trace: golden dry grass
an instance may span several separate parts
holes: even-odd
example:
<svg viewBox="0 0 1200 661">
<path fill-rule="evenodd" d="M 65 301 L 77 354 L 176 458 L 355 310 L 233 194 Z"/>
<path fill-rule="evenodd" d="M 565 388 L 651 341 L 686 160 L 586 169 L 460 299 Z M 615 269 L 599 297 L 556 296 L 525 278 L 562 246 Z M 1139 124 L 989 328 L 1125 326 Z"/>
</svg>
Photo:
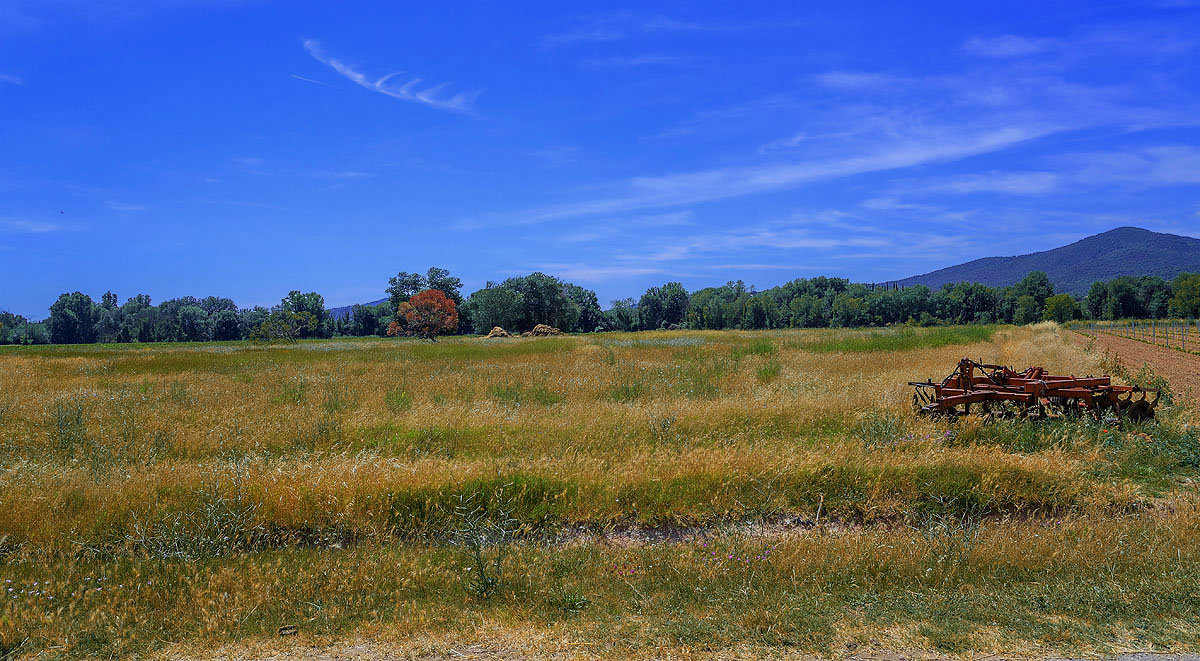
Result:
<svg viewBox="0 0 1200 661">
<path fill-rule="evenodd" d="M 1162 563 L 1175 562 L 1184 577 L 1196 570 L 1194 491 L 1185 486 L 1195 471 L 1194 411 L 1179 406 L 1152 429 L 1112 431 L 1099 423 L 953 427 L 912 417 L 907 380 L 943 377 L 962 356 L 1078 374 L 1102 372 L 1101 357 L 1083 351 L 1051 323 L 1027 328 L 858 331 L 662 332 L 535 339 L 415 341 L 333 340 L 283 347 L 234 344 L 6 349 L 0 353 L 0 565 L 27 590 L 0 607 L 0 644 L 32 653 L 59 645 L 69 655 L 139 652 L 176 642 L 263 640 L 281 623 L 300 618 L 313 641 L 364 636 L 433 648 L 486 631 L 496 640 L 532 630 L 547 652 L 577 629 L 595 654 L 643 656 L 660 644 L 682 653 L 793 648 L 831 653 L 856 647 L 934 647 L 951 652 L 1045 645 L 1099 649 L 1123 636 L 1151 635 L 1159 644 L 1196 639 L 1184 622 L 1198 613 L 1191 598 L 1158 603 L 1165 625 L 1148 627 L 1110 601 L 1138 579 L 1157 592 L 1179 587 Z M 455 527 L 454 498 L 506 485 L 520 496 L 514 511 L 530 531 L 673 525 L 721 526 L 761 516 L 833 521 L 843 533 L 787 533 L 772 560 L 748 572 L 715 566 L 690 545 L 611 547 L 601 543 L 522 547 L 505 571 L 506 587 L 489 602 L 474 602 L 461 588 L 453 554 L 438 541 Z M 983 603 L 1022 595 L 1042 600 L 989 624 Z M 1067 602 L 1107 566 L 1107 591 L 1082 606 Z M 768 541 L 742 532 L 718 542 L 756 557 Z M 25 598 L 36 578 L 57 604 Z M 102 575 L 109 577 L 99 594 L 80 587 Z M 610 564 L 640 568 L 631 576 L 615 576 Z M 987 516 L 980 536 L 963 522 Z M 1026 592 L 1001 594 L 1011 578 Z M 953 625 L 929 624 L 943 610 Z"/>
</svg>

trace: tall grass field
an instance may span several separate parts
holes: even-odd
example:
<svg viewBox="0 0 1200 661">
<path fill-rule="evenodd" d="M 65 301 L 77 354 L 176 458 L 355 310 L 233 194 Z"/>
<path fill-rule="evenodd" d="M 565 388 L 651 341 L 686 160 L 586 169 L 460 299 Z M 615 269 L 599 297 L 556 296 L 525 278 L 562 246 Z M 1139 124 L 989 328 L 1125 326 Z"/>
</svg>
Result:
<svg viewBox="0 0 1200 661">
<path fill-rule="evenodd" d="M 951 423 L 914 417 L 908 381 L 944 377 L 962 357 L 1078 375 L 1109 373 L 1129 382 L 1154 375 L 1083 347 L 1053 323 L 1026 327 L 643 333 L 512 339 L 322 340 L 289 345 L 227 344 L 0 347 L 0 658 L 267 655 L 364 640 L 419 658 L 439 658 L 465 646 L 568 657 L 842 656 L 888 650 L 1051 655 L 1194 649 L 1200 644 L 1200 429 L 1190 393 L 1169 393 L 1156 421 L 1135 426 L 1090 419 Z"/>
</svg>

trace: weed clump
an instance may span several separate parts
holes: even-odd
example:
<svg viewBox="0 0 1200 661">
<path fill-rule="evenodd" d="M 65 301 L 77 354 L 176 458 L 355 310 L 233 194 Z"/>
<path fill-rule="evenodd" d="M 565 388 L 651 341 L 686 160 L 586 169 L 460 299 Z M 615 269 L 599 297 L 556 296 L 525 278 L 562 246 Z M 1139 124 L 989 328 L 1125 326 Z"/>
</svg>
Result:
<svg viewBox="0 0 1200 661">
<path fill-rule="evenodd" d="M 88 443 L 88 433 L 83 399 L 79 394 L 58 399 L 51 406 L 49 412 L 49 432 L 56 449 L 70 457 L 76 453 L 78 449 Z"/>
<path fill-rule="evenodd" d="M 778 361 L 772 361 L 756 369 L 756 380 L 761 384 L 765 384 L 770 382 L 777 378 L 781 372 L 782 367 Z"/>
<path fill-rule="evenodd" d="M 861 440 L 864 446 L 869 449 L 879 449 L 892 446 L 904 440 L 908 440 L 912 438 L 907 432 L 907 427 L 904 421 L 898 416 L 892 413 L 873 410 L 863 416 L 853 430 L 854 435 Z"/>
<path fill-rule="evenodd" d="M 503 385 L 493 386 L 490 391 L 493 398 L 497 401 L 508 406 L 519 407 L 525 404 L 535 404 L 543 406 L 549 406 L 560 403 L 565 399 L 563 395 L 549 390 L 544 385 L 540 384 L 529 387 L 525 387 L 518 384 Z"/>
<path fill-rule="evenodd" d="M 411 409 L 413 405 L 413 399 L 411 394 L 402 388 L 397 387 L 389 390 L 384 397 L 384 403 L 391 412 L 396 413 L 402 413 Z"/>
<path fill-rule="evenodd" d="M 280 382 L 277 387 L 277 391 L 274 401 L 278 403 L 295 404 L 301 404 L 305 401 L 309 384 L 309 380 L 302 376 L 294 376 L 286 379 Z"/>
<path fill-rule="evenodd" d="M 522 527 L 521 521 L 513 516 L 512 505 L 504 490 L 512 485 L 506 484 L 498 487 L 483 504 L 478 492 L 467 495 L 458 495 L 454 510 L 456 526 L 451 535 L 450 543 L 456 549 L 458 562 L 462 565 L 458 572 L 465 590 L 474 597 L 481 600 L 492 596 L 500 586 L 503 575 L 503 563 L 509 547 L 519 534 Z"/>
<path fill-rule="evenodd" d="M 218 557 L 238 552 L 254 550 L 266 546 L 267 529 L 259 520 L 259 505 L 250 496 L 247 489 L 248 471 L 244 461 L 233 461 L 225 474 L 212 475 L 190 495 L 191 506 L 175 511 L 158 512 L 134 517 L 127 532 L 119 539 L 93 551 L 109 557 L 117 549 L 156 559 L 197 559 Z"/>
<path fill-rule="evenodd" d="M 647 392 L 647 387 L 645 383 L 641 381 L 627 381 L 615 385 L 609 388 L 605 393 L 605 399 L 618 403 L 626 403 L 635 401 L 641 398 Z"/>
</svg>

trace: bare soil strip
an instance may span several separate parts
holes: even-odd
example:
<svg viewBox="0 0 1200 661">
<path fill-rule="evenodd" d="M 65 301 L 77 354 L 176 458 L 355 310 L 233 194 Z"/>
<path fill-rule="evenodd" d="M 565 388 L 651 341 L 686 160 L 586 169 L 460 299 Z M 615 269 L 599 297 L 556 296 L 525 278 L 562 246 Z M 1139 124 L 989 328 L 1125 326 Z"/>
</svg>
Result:
<svg viewBox="0 0 1200 661">
<path fill-rule="evenodd" d="M 1200 393 L 1200 356 L 1149 344 L 1134 340 L 1101 333 L 1094 334 L 1076 333 L 1075 338 L 1081 343 L 1085 344 L 1090 340 L 1094 340 L 1095 344 L 1119 356 L 1122 362 L 1131 372 L 1135 372 L 1144 364 L 1149 365 L 1154 371 L 1167 379 L 1174 391 L 1180 395 L 1189 392 Z"/>
</svg>

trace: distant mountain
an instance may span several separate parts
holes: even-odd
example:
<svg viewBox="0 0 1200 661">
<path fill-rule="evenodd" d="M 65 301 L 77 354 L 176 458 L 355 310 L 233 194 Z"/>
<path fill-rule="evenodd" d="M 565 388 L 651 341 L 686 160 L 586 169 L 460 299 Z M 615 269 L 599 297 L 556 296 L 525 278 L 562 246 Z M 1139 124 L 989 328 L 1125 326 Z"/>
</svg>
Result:
<svg viewBox="0 0 1200 661">
<path fill-rule="evenodd" d="M 1011 257 L 987 257 L 897 281 L 903 286 L 926 285 L 936 290 L 946 283 L 977 282 L 994 287 L 1013 285 L 1031 271 L 1044 271 L 1055 286 L 1056 292 L 1065 292 L 1080 297 L 1085 296 L 1093 282 L 1123 276 L 1159 276 L 1169 281 L 1181 272 L 1200 273 L 1200 239 L 1150 231 L 1133 227 L 1120 227 L 1052 250 Z"/>
<path fill-rule="evenodd" d="M 353 309 L 354 305 L 349 305 L 347 306 L 337 307 L 329 309 L 329 312 L 332 318 L 337 319 L 349 318 Z M 387 301 L 387 298 L 377 300 L 363 304 L 369 306 L 375 306 Z"/>
</svg>

